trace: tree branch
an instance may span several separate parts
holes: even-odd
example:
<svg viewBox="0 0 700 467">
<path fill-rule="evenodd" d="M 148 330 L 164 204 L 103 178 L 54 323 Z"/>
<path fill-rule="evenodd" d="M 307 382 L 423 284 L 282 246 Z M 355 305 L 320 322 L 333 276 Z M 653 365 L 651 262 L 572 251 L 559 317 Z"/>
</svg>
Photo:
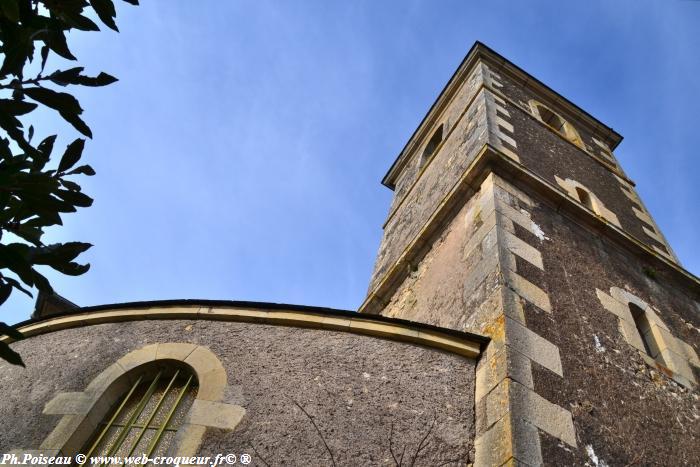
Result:
<svg viewBox="0 0 700 467">
<path fill-rule="evenodd" d="M 291 399 L 294 404 L 307 416 L 316 430 L 324 445 L 331 459 L 332 465 L 336 467 L 336 463 L 332 452 L 327 443 L 324 436 L 312 417 L 306 411 L 298 402 L 293 399 Z"/>
</svg>

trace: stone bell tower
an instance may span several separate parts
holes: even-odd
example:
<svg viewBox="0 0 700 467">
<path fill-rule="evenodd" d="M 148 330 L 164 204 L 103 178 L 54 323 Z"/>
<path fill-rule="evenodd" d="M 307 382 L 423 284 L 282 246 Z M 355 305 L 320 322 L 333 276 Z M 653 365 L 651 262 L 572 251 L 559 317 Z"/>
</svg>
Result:
<svg viewBox="0 0 700 467">
<path fill-rule="evenodd" d="M 484 45 L 475 43 L 382 181 L 395 192 L 367 296 L 360 311 L 487 335 L 492 339 L 478 365 L 476 391 L 476 465 L 694 465 L 700 458 L 700 405 L 698 401 L 700 326 L 700 280 L 683 268 L 613 154 L 622 136 Z"/>
</svg>

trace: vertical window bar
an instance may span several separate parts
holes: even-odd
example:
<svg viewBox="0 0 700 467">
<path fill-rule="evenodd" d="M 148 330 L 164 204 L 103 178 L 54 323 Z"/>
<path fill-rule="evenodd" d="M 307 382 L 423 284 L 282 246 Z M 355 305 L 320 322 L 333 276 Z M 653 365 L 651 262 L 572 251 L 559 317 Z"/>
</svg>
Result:
<svg viewBox="0 0 700 467">
<path fill-rule="evenodd" d="M 141 376 L 132 386 L 130 390 L 119 406 L 118 408 L 96 440 L 92 445 L 86 455 L 86 459 L 83 463 L 79 464 L 81 466 L 85 464 L 92 454 L 114 423 L 127 403 L 142 380 L 143 376 Z"/>
<path fill-rule="evenodd" d="M 188 389 L 194 375 L 190 374 L 189 378 L 183 386 L 177 398 L 163 422 L 159 428 L 145 455 L 146 457 L 150 457 L 160 441 L 161 438 L 164 431 L 168 426 L 174 414 L 181 402 L 184 395 Z"/>
<path fill-rule="evenodd" d="M 150 415 L 147 420 L 142 426 L 141 431 L 131 447 L 127 456 L 131 456 L 135 450 L 156 414 L 165 400 L 171 388 L 179 374 L 180 370 L 178 369 L 174 374 L 164 392 Z"/>
<path fill-rule="evenodd" d="M 131 416 L 128 421 L 122 429 L 117 439 L 113 445 L 105 455 L 110 456 L 116 453 L 122 444 L 132 427 L 132 426 L 141 414 L 145 406 L 155 390 L 156 387 L 162 373 L 161 369 L 154 379 Z M 101 463 L 100 467 L 107 464 Z"/>
</svg>

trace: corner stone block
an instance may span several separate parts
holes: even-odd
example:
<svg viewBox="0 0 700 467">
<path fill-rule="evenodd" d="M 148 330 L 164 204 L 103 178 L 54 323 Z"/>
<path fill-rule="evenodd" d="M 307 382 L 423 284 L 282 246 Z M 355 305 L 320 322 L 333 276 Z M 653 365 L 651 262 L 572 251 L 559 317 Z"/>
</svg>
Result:
<svg viewBox="0 0 700 467">
<path fill-rule="evenodd" d="M 568 444 L 573 447 L 577 446 L 575 430 L 571 413 L 565 409 L 548 401 L 533 391 L 515 382 L 510 385 L 510 393 L 512 408 L 515 417 L 520 416 L 526 420 L 544 431 Z"/>
<path fill-rule="evenodd" d="M 95 426 L 83 415 L 64 415 L 55 428 L 41 444 L 39 449 L 58 449 L 65 455 L 72 455 L 77 453 L 82 448 L 84 443 L 93 434 Z"/>
<path fill-rule="evenodd" d="M 165 359 L 169 359 L 183 361 L 198 347 L 194 344 L 186 343 L 162 343 L 157 345 L 155 360 Z"/>
<path fill-rule="evenodd" d="M 629 344 L 641 352 L 646 353 L 645 347 L 634 323 L 629 321 L 623 320 L 618 320 L 620 331 L 624 338 L 627 342 Z"/>
<path fill-rule="evenodd" d="M 596 288 L 596 294 L 599 300 L 605 309 L 617 316 L 617 317 L 630 323 L 634 323 L 634 320 L 628 306 L 609 295 L 601 290 Z"/>
<path fill-rule="evenodd" d="M 233 431 L 241 421 L 246 412 L 244 408 L 240 406 L 217 402 L 207 401 L 198 399 L 193 402 L 188 418 L 188 423 L 195 425 L 199 425 L 229 431 Z"/>
<path fill-rule="evenodd" d="M 524 420 L 514 419 L 510 414 L 502 418 L 487 431 L 475 440 L 475 460 L 474 467 L 487 467 L 509 465 L 519 465 L 538 466 L 543 465 L 539 435 L 537 428 Z"/>
<path fill-rule="evenodd" d="M 116 362 L 127 372 L 132 369 L 145 363 L 153 361 L 156 359 L 156 353 L 158 344 L 152 344 L 131 352 L 120 359 Z"/>
<path fill-rule="evenodd" d="M 541 253 L 535 248 L 525 242 L 514 235 L 506 231 L 503 238 L 509 251 L 527 261 L 541 270 L 544 270 L 543 262 Z"/>
<path fill-rule="evenodd" d="M 199 390 L 197 395 L 197 399 L 212 401 L 218 401 L 223 397 L 227 381 L 227 376 L 225 370 L 216 356 L 211 351 L 204 347 L 199 346 L 185 359 L 185 363 L 189 365 L 194 371 L 197 377 L 199 385 Z"/>
<path fill-rule="evenodd" d="M 478 401 L 487 394 L 507 377 L 519 382 L 530 389 L 534 388 L 531 370 L 531 364 L 529 359 L 513 349 L 508 348 L 504 348 L 481 365 L 477 371 L 476 376 L 475 400 Z"/>
<path fill-rule="evenodd" d="M 94 402 L 92 395 L 81 392 L 71 392 L 69 393 L 59 393 L 50 401 L 46 405 L 43 411 L 44 414 L 51 415 L 64 415 L 68 414 L 81 415 L 87 414 L 90 410 Z"/>
<path fill-rule="evenodd" d="M 85 392 L 100 394 L 116 380 L 125 374 L 125 369 L 118 363 L 113 363 L 94 378 L 87 387 Z"/>
<path fill-rule="evenodd" d="M 528 301 L 546 312 L 551 312 L 552 310 L 548 294 L 543 290 L 516 273 L 510 271 L 507 276 L 508 285 L 519 295 Z"/>
<path fill-rule="evenodd" d="M 527 357 L 560 376 L 564 376 L 558 347 L 516 321 L 509 318 L 505 318 L 506 338 L 506 345 L 516 350 Z"/>
<path fill-rule="evenodd" d="M 616 287 L 612 287 L 610 290 L 611 296 L 620 302 L 624 304 L 633 303 L 639 307 L 643 310 L 645 310 L 649 307 L 647 303 L 631 293 L 623 289 Z"/>
<path fill-rule="evenodd" d="M 661 356 L 663 360 L 670 369 L 692 382 L 696 381 L 695 380 L 693 372 L 687 361 L 681 356 L 669 349 L 665 349 L 661 351 Z"/>
</svg>

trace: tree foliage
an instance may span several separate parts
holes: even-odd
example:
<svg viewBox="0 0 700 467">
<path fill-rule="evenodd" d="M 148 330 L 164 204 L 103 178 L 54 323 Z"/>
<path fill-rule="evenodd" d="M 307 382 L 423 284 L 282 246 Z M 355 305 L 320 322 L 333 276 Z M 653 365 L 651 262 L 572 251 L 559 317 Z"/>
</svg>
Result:
<svg viewBox="0 0 700 467">
<path fill-rule="evenodd" d="M 34 125 L 27 126 L 23 120 L 31 120 L 31 113 L 41 105 L 55 111 L 82 135 L 91 139 L 92 132 L 81 116 L 83 111 L 76 97 L 59 89 L 67 89 L 71 86 L 104 86 L 115 82 L 116 78 L 102 72 L 95 76 L 85 75 L 83 67 L 76 66 L 61 70 L 45 71 L 48 57 L 52 54 L 69 61 L 78 60 L 69 49 L 66 36 L 71 30 L 98 31 L 100 27 L 89 17 L 96 17 L 106 26 L 117 31 L 115 6 L 112 0 L 0 0 L 0 113 L 0 240 L 0 305 L 8 299 L 14 290 L 30 295 L 33 288 L 52 294 L 52 287 L 35 266 L 48 266 L 64 274 L 77 276 L 85 273 L 90 267 L 74 260 L 92 245 L 80 241 L 46 245 L 42 240 L 45 228 L 62 224 L 62 214 L 74 212 L 80 207 L 89 207 L 93 200 L 83 192 L 74 177 L 80 175 L 90 176 L 96 174 L 90 165 L 80 163 L 86 139 L 77 138 L 67 146 L 60 156 L 53 151 L 57 135 L 48 136 L 37 142 L 34 138 Z M 0 357 L 14 364 L 23 365 L 22 358 L 4 342 L 0 342 Z M 0 323 L 0 335 L 5 335 L 18 340 L 23 336 L 5 323 Z M 136 6 L 139 0 L 123 0 Z"/>
</svg>

